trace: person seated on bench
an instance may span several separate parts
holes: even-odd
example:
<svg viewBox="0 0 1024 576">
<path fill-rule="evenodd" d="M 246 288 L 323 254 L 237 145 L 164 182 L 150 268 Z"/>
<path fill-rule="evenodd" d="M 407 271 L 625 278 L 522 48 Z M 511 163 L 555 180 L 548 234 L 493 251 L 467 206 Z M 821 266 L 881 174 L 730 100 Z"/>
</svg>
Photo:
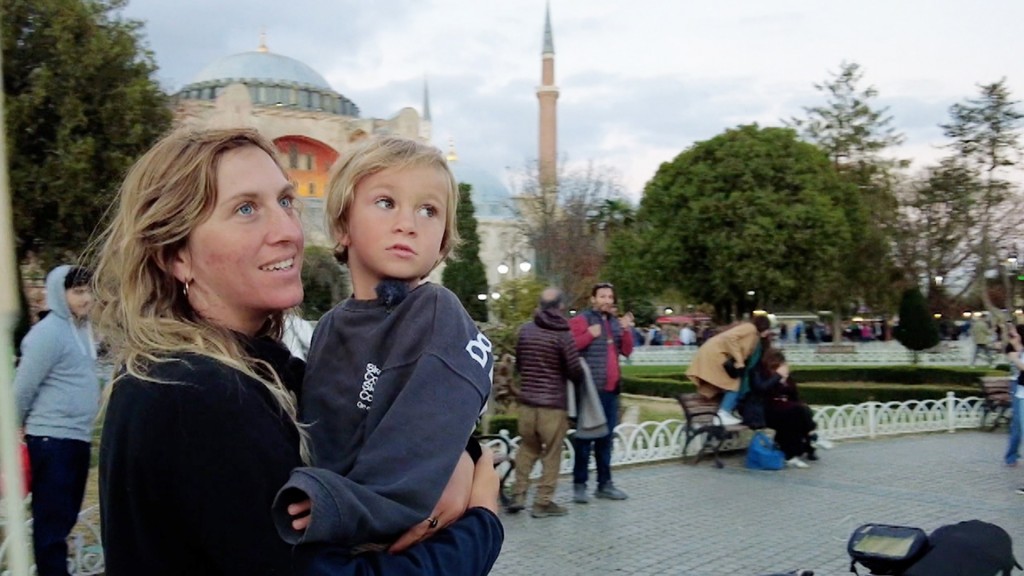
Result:
<svg viewBox="0 0 1024 576">
<path fill-rule="evenodd" d="M 718 416 L 723 426 L 740 424 L 741 420 L 732 414 L 742 396 L 749 388 L 750 374 L 759 361 L 763 353 L 770 345 L 770 320 L 764 315 L 754 317 L 751 321 L 739 323 L 715 335 L 699 347 L 685 375 L 696 385 L 698 393 L 710 399 L 722 393 Z"/>
<path fill-rule="evenodd" d="M 816 426 L 811 408 L 799 400 L 796 382 L 790 375 L 790 368 L 781 349 L 767 349 L 764 354 L 759 365 L 751 374 L 750 391 L 742 400 L 740 410 L 743 416 L 743 423 L 752 428 L 770 428 L 775 430 L 775 441 L 783 452 L 790 467 L 805 468 L 809 465 L 800 457 L 806 454 L 808 460 L 817 460 L 814 442 L 818 439 L 814 432 Z M 821 440 L 822 446 L 828 441 Z"/>
</svg>

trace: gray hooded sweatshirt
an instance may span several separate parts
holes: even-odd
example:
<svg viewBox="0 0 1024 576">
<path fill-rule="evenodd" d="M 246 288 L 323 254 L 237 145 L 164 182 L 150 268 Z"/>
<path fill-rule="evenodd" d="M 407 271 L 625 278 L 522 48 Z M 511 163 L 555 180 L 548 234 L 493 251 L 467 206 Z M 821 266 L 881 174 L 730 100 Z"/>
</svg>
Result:
<svg viewBox="0 0 1024 576">
<path fill-rule="evenodd" d="M 51 313 L 32 327 L 22 342 L 22 356 L 15 375 L 15 389 L 19 423 L 25 427 L 25 434 L 33 436 L 44 436 L 89 442 L 99 406 L 100 386 L 96 371 L 96 350 L 89 321 L 75 322 L 70 312 L 65 293 L 64 280 L 71 267 L 64 264 L 52 270 L 46 278 L 46 301 Z"/>
</svg>

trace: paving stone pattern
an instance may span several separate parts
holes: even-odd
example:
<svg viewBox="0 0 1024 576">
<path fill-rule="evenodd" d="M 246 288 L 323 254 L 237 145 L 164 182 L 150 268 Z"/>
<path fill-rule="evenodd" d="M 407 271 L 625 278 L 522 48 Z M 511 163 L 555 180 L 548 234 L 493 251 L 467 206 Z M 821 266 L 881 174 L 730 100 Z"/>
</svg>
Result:
<svg viewBox="0 0 1024 576">
<path fill-rule="evenodd" d="M 571 509 L 568 516 L 534 519 L 525 511 L 515 515 L 502 514 L 507 538 L 492 574 L 498 576 L 620 574 L 708 576 L 733 575 L 755 576 L 804 568 L 815 570 L 816 576 L 849 575 L 846 542 L 856 526 L 871 522 L 921 527 L 928 532 L 941 525 L 975 518 L 997 524 L 1010 532 L 1018 559 L 1024 560 L 1024 498 L 1013 491 L 1024 484 L 1024 468 L 1007 468 L 1001 464 L 1007 438 L 1005 432 L 956 432 L 839 442 L 808 469 L 788 469 L 774 472 L 745 470 L 741 456 L 727 457 L 721 471 L 703 460 L 697 467 L 678 461 L 612 471 L 616 485 L 631 496 L 625 501 L 592 500 L 584 505 L 571 503 L 571 476 L 561 476 L 555 500 Z"/>
</svg>

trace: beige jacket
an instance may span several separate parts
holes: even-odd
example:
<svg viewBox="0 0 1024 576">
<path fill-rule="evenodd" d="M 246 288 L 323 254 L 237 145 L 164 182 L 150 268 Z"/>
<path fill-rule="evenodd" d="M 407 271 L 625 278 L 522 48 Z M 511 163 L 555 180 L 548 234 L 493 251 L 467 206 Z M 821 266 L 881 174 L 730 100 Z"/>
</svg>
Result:
<svg viewBox="0 0 1024 576">
<path fill-rule="evenodd" d="M 712 337 L 698 349 L 686 373 L 687 377 L 696 384 L 698 392 L 710 399 L 722 391 L 735 391 L 739 389 L 740 383 L 739 379 L 730 377 L 722 365 L 730 357 L 734 358 L 737 368 L 742 367 L 755 349 L 760 339 L 760 335 L 752 322 L 744 322 Z"/>
</svg>

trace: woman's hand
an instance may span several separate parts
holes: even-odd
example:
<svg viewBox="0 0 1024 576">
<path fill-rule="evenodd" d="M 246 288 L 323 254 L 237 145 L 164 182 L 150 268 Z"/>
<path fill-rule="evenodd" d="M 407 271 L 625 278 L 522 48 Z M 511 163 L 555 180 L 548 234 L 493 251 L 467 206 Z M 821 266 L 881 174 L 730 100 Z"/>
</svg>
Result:
<svg viewBox="0 0 1024 576">
<path fill-rule="evenodd" d="M 783 363 L 775 370 L 783 379 L 787 379 L 790 374 L 790 368 L 787 363 Z"/>
<path fill-rule="evenodd" d="M 500 490 L 500 478 L 494 467 L 493 452 L 486 448 L 476 464 L 474 474 L 472 491 L 469 502 L 469 507 L 483 507 L 496 514 L 498 513 L 498 501 Z"/>
<path fill-rule="evenodd" d="M 473 463 L 468 453 L 463 452 L 444 491 L 429 518 L 415 525 L 399 538 L 389 549 L 389 553 L 399 553 L 433 535 L 457 520 L 462 516 L 469 505 L 474 490 L 475 476 Z M 488 455 L 491 450 L 484 450 L 483 455 Z M 484 461 L 482 456 L 479 461 Z"/>
</svg>

